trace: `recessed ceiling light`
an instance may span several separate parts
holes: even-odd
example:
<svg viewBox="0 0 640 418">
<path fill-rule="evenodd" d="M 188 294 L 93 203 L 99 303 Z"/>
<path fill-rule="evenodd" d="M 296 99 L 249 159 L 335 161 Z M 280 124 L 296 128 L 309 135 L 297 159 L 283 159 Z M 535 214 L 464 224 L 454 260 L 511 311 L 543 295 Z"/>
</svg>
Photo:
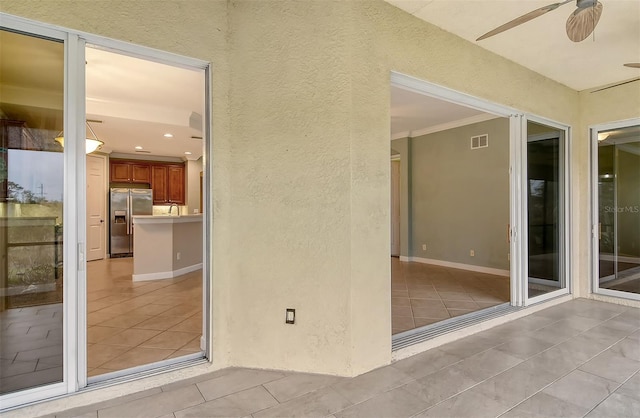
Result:
<svg viewBox="0 0 640 418">
<path fill-rule="evenodd" d="M 166 133 L 165 132 L 164 137 L 168 138 L 172 138 L 174 136 L 170 133 Z"/>
<path fill-rule="evenodd" d="M 140 150 L 144 149 L 143 148 L 142 146 L 135 146 L 135 149 Z"/>
<path fill-rule="evenodd" d="M 192 153 L 187 151 L 183 154 L 187 155 L 191 155 Z"/>
</svg>

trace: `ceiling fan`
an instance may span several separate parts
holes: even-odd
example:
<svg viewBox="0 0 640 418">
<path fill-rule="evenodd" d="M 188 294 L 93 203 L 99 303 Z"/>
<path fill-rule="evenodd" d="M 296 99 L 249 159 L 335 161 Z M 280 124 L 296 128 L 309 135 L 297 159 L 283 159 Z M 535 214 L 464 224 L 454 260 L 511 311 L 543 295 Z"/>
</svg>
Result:
<svg viewBox="0 0 640 418">
<path fill-rule="evenodd" d="M 577 8 L 569 17 L 566 23 L 566 32 L 569 39 L 574 42 L 580 42 L 588 37 L 594 30 L 600 18 L 603 8 L 602 3 L 596 0 L 575 0 Z M 551 4 L 537 9 L 525 14 L 490 31 L 479 37 L 476 41 L 482 40 L 498 34 L 532 20 L 558 8 L 563 5 L 575 1 L 573 0 L 568 0 Z"/>
</svg>

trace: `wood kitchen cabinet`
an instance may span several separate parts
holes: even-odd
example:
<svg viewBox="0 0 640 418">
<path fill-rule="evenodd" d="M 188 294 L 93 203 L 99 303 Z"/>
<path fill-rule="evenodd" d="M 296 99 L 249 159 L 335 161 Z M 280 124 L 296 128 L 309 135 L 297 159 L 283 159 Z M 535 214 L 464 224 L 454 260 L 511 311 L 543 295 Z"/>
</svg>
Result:
<svg viewBox="0 0 640 418">
<path fill-rule="evenodd" d="M 151 167 L 152 178 L 151 185 L 153 192 L 153 205 L 159 205 L 175 203 L 181 205 L 185 205 L 185 184 L 184 165 L 176 164 L 165 164 L 155 163 Z"/>
<path fill-rule="evenodd" d="M 149 184 L 151 181 L 151 164 L 144 162 L 138 162 L 110 159 L 110 182 L 127 183 L 144 183 Z"/>
<path fill-rule="evenodd" d="M 176 166 L 167 166 L 168 170 L 167 177 L 167 192 L 169 203 L 177 203 L 183 205 L 185 204 L 185 173 L 183 164 Z"/>
</svg>

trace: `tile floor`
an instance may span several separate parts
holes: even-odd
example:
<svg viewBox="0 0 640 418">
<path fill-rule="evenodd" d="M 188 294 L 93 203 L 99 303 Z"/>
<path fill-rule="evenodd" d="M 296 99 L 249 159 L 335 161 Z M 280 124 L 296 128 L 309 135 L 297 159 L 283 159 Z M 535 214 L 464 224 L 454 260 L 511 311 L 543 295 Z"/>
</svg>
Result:
<svg viewBox="0 0 640 418">
<path fill-rule="evenodd" d="M 397 257 L 391 257 L 392 273 L 392 333 L 395 334 L 450 318 L 507 302 L 510 300 L 510 286 L 509 277 L 499 276 L 413 262 L 401 262 Z"/>
<path fill-rule="evenodd" d="M 38 306 L 8 309 L 0 313 L 0 394 L 7 393 L 23 389 L 62 381 L 63 375 L 62 360 L 63 356 L 62 311 L 62 304 L 58 303 Z"/>
<path fill-rule="evenodd" d="M 114 258 L 89 262 L 87 266 L 87 341 L 88 345 L 87 356 L 88 375 L 93 376 L 194 353 L 199 352 L 202 327 L 202 271 L 200 270 L 172 279 L 132 282 L 131 277 L 133 265 L 133 258 Z"/>
<path fill-rule="evenodd" d="M 200 270 L 173 279 L 139 282 L 132 282 L 131 278 L 133 262 L 132 258 L 114 258 L 87 263 L 87 363 L 89 376 L 94 376 L 167 359 L 200 352 L 200 338 L 202 331 L 202 274 Z M 61 381 L 62 377 L 62 304 L 58 303 L 5 310 L 0 313 L 0 394 Z"/>
<path fill-rule="evenodd" d="M 249 417 L 505 417 L 628 417 L 640 415 L 640 309 L 582 299 L 561 304 L 352 378 L 233 368 L 96 404 L 59 413 L 55 417 Z"/>
</svg>

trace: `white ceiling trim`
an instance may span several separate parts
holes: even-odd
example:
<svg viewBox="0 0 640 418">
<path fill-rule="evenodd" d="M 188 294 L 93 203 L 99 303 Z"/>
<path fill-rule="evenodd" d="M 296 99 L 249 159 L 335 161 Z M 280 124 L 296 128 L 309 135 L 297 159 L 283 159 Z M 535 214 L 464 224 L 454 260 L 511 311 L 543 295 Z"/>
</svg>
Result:
<svg viewBox="0 0 640 418">
<path fill-rule="evenodd" d="M 413 138 L 433 133 L 439 132 L 473 124 L 487 121 L 498 118 L 499 116 L 488 114 L 482 114 L 462 119 L 417 130 L 401 132 L 391 137 L 392 140 L 404 138 Z"/>
</svg>

